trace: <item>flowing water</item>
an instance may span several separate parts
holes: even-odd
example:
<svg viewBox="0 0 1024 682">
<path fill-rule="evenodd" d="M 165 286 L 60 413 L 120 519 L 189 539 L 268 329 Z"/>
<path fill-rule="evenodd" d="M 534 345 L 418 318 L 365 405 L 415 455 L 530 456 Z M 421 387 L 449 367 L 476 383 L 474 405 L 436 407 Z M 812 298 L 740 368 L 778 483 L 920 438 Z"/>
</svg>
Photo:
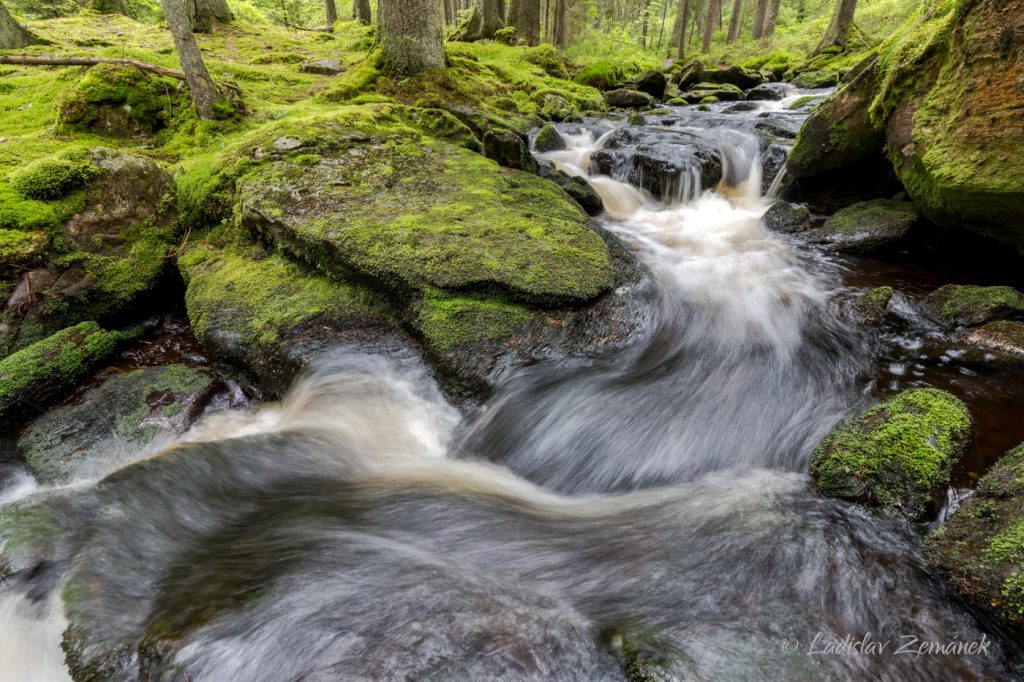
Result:
<svg viewBox="0 0 1024 682">
<path fill-rule="evenodd" d="M 1006 652 L 929 575 L 919 554 L 919 538 L 908 524 L 814 494 L 806 474 L 810 452 L 835 421 L 865 400 L 857 379 L 870 369 L 875 348 L 833 304 L 842 279 L 837 265 L 764 230 L 759 218 L 766 208 L 754 114 L 734 116 L 733 127 L 681 113 L 667 125 L 703 137 L 724 155 L 726 183 L 706 192 L 688 178 L 661 200 L 614 177 L 590 177 L 609 209 L 603 220 L 648 266 L 659 289 L 650 327 L 628 348 L 606 355 L 539 364 L 509 373 L 489 402 L 467 417 L 448 405 L 418 357 L 339 352 L 304 374 L 281 403 L 210 413 L 172 448 L 98 480 L 46 492 L 21 479 L 4 494 L 22 500 L 22 527 L 51 530 L 11 540 L 7 549 L 17 575 L 0 596 L 0 669 L 22 679 L 67 679 L 57 646 L 64 625 L 88 657 L 99 651 L 143 651 L 114 661 L 142 678 L 203 680 L 488 679 L 622 680 L 626 668 L 691 680 L 986 679 L 1003 676 Z M 605 143 L 611 123 L 595 121 L 569 135 L 570 149 L 546 155 L 569 173 L 589 175 L 590 155 Z M 896 647 L 914 642 L 989 642 L 981 654 L 894 655 Z M 889 643 L 886 649 L 825 653 L 847 638 Z M 53 607 L 63 589 L 65 610 Z"/>
</svg>

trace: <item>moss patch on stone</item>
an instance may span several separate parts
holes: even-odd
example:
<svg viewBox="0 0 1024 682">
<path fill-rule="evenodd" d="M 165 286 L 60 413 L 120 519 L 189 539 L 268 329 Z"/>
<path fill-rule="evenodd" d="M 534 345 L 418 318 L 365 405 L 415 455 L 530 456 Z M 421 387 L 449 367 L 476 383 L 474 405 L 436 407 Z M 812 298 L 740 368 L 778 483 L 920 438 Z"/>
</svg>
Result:
<svg viewBox="0 0 1024 682">
<path fill-rule="evenodd" d="M 887 306 L 895 292 L 891 286 L 882 286 L 874 289 L 862 295 L 854 301 L 853 309 L 857 317 L 866 324 L 877 325 L 884 321 L 888 314 Z"/>
<path fill-rule="evenodd" d="M 976 326 L 998 319 L 1024 316 L 1024 294 L 1011 287 L 1005 286 L 986 287 L 966 285 L 946 285 L 936 290 L 927 296 L 924 303 L 927 311 L 932 318 L 945 325 Z"/>
<path fill-rule="evenodd" d="M 504 339 L 511 335 L 531 318 L 535 313 L 525 306 L 499 300 L 466 296 L 450 295 L 440 290 L 430 288 L 425 291 L 417 311 L 415 324 L 429 347 L 436 352 L 445 352 L 462 343 Z"/>
<path fill-rule="evenodd" d="M 967 341 L 974 344 L 999 350 L 1019 356 L 1024 356 L 1024 322 L 1003 320 L 990 323 L 974 331 L 968 336 Z"/>
<path fill-rule="evenodd" d="M 915 389 L 904 391 L 856 416 L 853 420 L 840 425 L 823 441 L 812 457 L 811 470 L 820 491 L 826 495 L 850 499 L 897 510 L 912 518 L 920 518 L 927 510 L 937 490 L 948 482 L 952 466 L 969 446 L 972 422 L 966 407 L 956 396 L 937 389 Z"/>
<path fill-rule="evenodd" d="M 28 165 L 13 176 L 12 184 L 21 194 L 30 199 L 41 200 L 55 200 L 63 197 L 73 190 L 83 187 L 101 173 L 89 160 L 78 154 L 50 157 L 38 160 Z"/>
<path fill-rule="evenodd" d="M 59 125 L 90 130 L 99 134 L 120 138 L 153 134 L 166 127 L 177 110 L 189 106 L 173 79 L 159 77 L 130 66 L 114 64 L 101 64 L 91 68 L 76 86 L 67 93 L 59 105 L 58 116 Z"/>
</svg>

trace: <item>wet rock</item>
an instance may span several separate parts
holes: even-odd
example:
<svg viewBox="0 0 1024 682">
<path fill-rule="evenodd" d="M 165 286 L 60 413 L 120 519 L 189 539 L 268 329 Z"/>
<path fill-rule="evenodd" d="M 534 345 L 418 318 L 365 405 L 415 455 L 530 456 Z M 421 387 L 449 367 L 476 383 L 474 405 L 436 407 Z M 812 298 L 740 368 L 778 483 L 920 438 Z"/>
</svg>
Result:
<svg viewBox="0 0 1024 682">
<path fill-rule="evenodd" d="M 538 107 L 539 107 L 538 113 L 543 119 L 555 121 L 569 121 L 580 120 L 581 117 L 578 108 L 574 106 L 561 96 L 551 93 L 544 93 L 537 98 Z"/>
<path fill-rule="evenodd" d="M 853 304 L 853 311 L 858 320 L 867 325 L 875 326 L 879 325 L 887 319 L 889 313 L 887 306 L 894 293 L 893 287 L 883 286 L 874 289 L 858 297 Z"/>
<path fill-rule="evenodd" d="M 805 89 L 818 89 L 830 87 L 837 85 L 839 81 L 839 74 L 833 71 L 806 71 L 796 75 L 792 80 L 792 84 L 798 88 Z"/>
<path fill-rule="evenodd" d="M 18 439 L 17 449 L 38 481 L 46 485 L 66 483 L 83 475 L 95 475 L 132 456 L 136 456 L 157 439 L 184 433 L 218 390 L 219 383 L 208 370 L 181 365 L 160 366 L 119 373 L 112 373 L 97 386 L 86 391 L 71 402 L 52 409 L 32 422 Z"/>
<path fill-rule="evenodd" d="M 603 201 L 600 196 L 587 180 L 581 177 L 569 175 L 557 169 L 551 163 L 541 163 L 539 171 L 540 176 L 555 182 L 590 215 L 597 215 L 604 211 Z"/>
<path fill-rule="evenodd" d="M 341 74 L 344 70 L 340 61 L 332 59 L 322 59 L 303 63 L 299 68 L 299 72 L 329 76 L 333 76 Z"/>
<path fill-rule="evenodd" d="M 728 84 L 715 84 L 702 82 L 683 92 L 671 103 L 676 104 L 692 104 L 701 103 L 709 97 L 714 97 L 716 101 L 737 101 L 743 99 L 743 92 L 739 87 Z"/>
<path fill-rule="evenodd" d="M 55 239 L 41 238 L 39 231 L 16 226 L 3 241 L 16 244 L 19 234 L 34 247 L 31 252 L 18 257 L 37 266 L 17 273 L 0 316 L 0 357 L 35 342 L 59 330 L 86 320 L 105 321 L 127 310 L 157 285 L 167 266 L 167 256 L 176 245 L 174 181 L 157 162 L 99 146 L 83 154 L 49 157 L 26 166 L 13 179 L 22 192 L 40 197 L 49 221 L 44 227 Z M 74 200 L 70 193 L 77 189 L 84 190 L 84 201 Z M 19 204 L 10 205 L 11 215 L 19 215 Z M 42 210 L 37 204 L 33 210 L 38 216 Z"/>
<path fill-rule="evenodd" d="M 1016 633 L 1024 633 L 1024 443 L 1009 452 L 979 481 L 975 492 L 953 514 L 948 522 L 931 533 L 926 544 L 925 554 L 928 562 L 955 592 L 978 610 L 989 615 Z"/>
<path fill-rule="evenodd" d="M 952 467 L 970 446 L 972 421 L 966 407 L 958 398 L 944 391 L 929 388 L 905 390 L 836 427 L 812 455 L 811 472 L 822 494 L 895 510 L 913 519 L 923 517 L 935 499 L 936 494 L 948 484 Z"/>
<path fill-rule="evenodd" d="M 847 253 L 867 253 L 891 248 L 903 240 L 921 217 L 912 203 L 883 199 L 858 203 L 841 210 L 827 220 L 824 226 L 809 235 L 809 240 L 813 243 L 824 245 L 835 251 Z"/>
<path fill-rule="evenodd" d="M 803 112 L 810 112 L 827 99 L 825 96 L 820 96 L 808 95 L 796 99 L 788 108 L 790 111 Z"/>
<path fill-rule="evenodd" d="M 636 81 L 636 85 L 635 89 L 649 95 L 656 100 L 661 100 L 664 96 L 667 84 L 667 80 L 663 72 L 660 70 L 651 69 L 641 75 Z"/>
<path fill-rule="evenodd" d="M 723 110 L 723 113 L 743 113 L 760 110 L 761 105 L 760 103 L 752 101 L 739 101 Z"/>
<path fill-rule="evenodd" d="M 591 154 L 591 166 L 596 172 L 618 178 L 649 191 L 656 196 L 668 200 L 681 197 L 696 190 L 708 189 L 717 185 L 722 179 L 723 167 L 717 145 L 709 141 L 687 132 L 653 127 L 637 128 L 620 128 L 607 139 L 604 148 Z"/>
<path fill-rule="evenodd" d="M 540 129 L 534 140 L 534 149 L 542 153 L 552 151 L 563 150 L 566 146 L 564 140 L 554 126 L 547 124 Z"/>
<path fill-rule="evenodd" d="M 762 193 L 767 195 L 775 183 L 780 173 L 787 173 L 780 181 L 776 195 L 782 194 L 791 183 L 786 168 L 789 151 L 789 147 L 772 143 L 762 153 L 761 159 L 762 167 Z"/>
<path fill-rule="evenodd" d="M 801 128 L 804 118 L 800 115 L 781 112 L 765 112 L 758 115 L 754 125 L 755 130 L 764 136 L 784 140 L 795 140 Z"/>
<path fill-rule="evenodd" d="M 781 83 L 763 83 L 751 89 L 746 92 L 746 99 L 752 101 L 764 100 L 767 101 L 777 101 L 787 98 L 793 91 L 792 86 Z"/>
<path fill-rule="evenodd" d="M 604 93 L 604 97 L 608 106 L 620 108 L 636 108 L 649 107 L 654 105 L 654 98 L 649 94 L 635 90 L 623 89 L 618 89 Z"/>
<path fill-rule="evenodd" d="M 765 227 L 772 231 L 784 233 L 795 233 L 804 231 L 810 228 L 810 211 L 806 206 L 795 204 L 782 200 L 775 201 L 762 218 Z"/>
<path fill-rule="evenodd" d="M 9 420 L 37 412 L 69 392 L 100 363 L 110 357 L 128 334 L 105 331 L 93 322 L 83 322 L 73 327 L 67 328 L 0 360 L 0 419 Z M 13 422 L 7 422 L 6 427 L 14 427 Z"/>
<path fill-rule="evenodd" d="M 990 323 L 972 331 L 966 339 L 968 343 L 983 347 L 997 350 L 1014 355 L 1024 357 L 1024 323 L 1014 321 L 1004 320 Z"/>
<path fill-rule="evenodd" d="M 985 287 L 966 285 L 946 285 L 936 290 L 927 296 L 923 303 L 926 314 L 935 321 L 947 327 L 962 326 L 978 326 L 992 321 L 1013 318 L 1024 317 L 1024 294 L 1010 287 L 1005 286 Z"/>
<path fill-rule="evenodd" d="M 758 72 L 735 65 L 724 69 L 702 69 L 696 75 L 696 82 L 723 84 L 728 84 L 743 90 L 751 89 L 765 82 L 765 78 Z M 681 88 L 685 86 L 681 83 Z"/>
<path fill-rule="evenodd" d="M 503 166 L 529 172 L 536 172 L 537 165 L 527 145 L 518 134 L 510 130 L 504 129 L 490 129 L 485 132 L 483 136 L 484 155 Z"/>
<path fill-rule="evenodd" d="M 700 73 L 706 69 L 706 64 L 699 58 L 694 57 L 684 61 L 677 61 L 669 80 L 673 84 L 677 86 L 681 90 L 687 89 L 692 85 L 698 82 Z"/>
</svg>

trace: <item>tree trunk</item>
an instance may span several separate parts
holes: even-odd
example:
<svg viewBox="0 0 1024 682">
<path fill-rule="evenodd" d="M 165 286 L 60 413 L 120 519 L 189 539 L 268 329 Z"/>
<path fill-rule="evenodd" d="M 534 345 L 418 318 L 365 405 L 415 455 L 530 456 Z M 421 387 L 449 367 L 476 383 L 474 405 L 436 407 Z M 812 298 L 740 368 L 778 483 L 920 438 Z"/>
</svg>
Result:
<svg viewBox="0 0 1024 682">
<path fill-rule="evenodd" d="M 661 19 L 657 43 L 656 50 L 656 54 L 661 54 L 661 48 L 664 35 L 664 31 L 667 14 L 668 6 L 669 5 L 668 0 L 662 0 L 662 6 Z"/>
<path fill-rule="evenodd" d="M 707 9 L 707 13 L 705 21 L 702 47 L 702 51 L 706 53 L 710 50 L 712 41 L 715 23 L 715 17 L 718 11 L 719 0 L 709 0 Z"/>
<path fill-rule="evenodd" d="M 470 15 L 466 22 L 451 36 L 452 40 L 471 42 L 478 40 L 493 38 L 495 32 L 505 26 L 502 0 L 476 0 Z"/>
<path fill-rule="evenodd" d="M 124 0 L 91 0 L 89 7 L 95 11 L 102 14 L 120 14 L 134 18 L 134 14 Z"/>
<path fill-rule="evenodd" d="M 440 3 L 436 0 L 380 0 L 378 7 L 379 41 L 392 69 L 402 75 L 412 75 L 424 69 L 439 69 L 445 67 L 444 36 Z"/>
<path fill-rule="evenodd" d="M 838 46 L 844 51 L 847 46 L 847 35 L 853 23 L 856 8 L 857 0 L 837 0 L 834 12 L 828 28 L 820 43 L 813 54 L 817 55 L 829 48 Z"/>
<path fill-rule="evenodd" d="M 200 118 L 204 120 L 211 120 L 215 119 L 213 106 L 217 99 L 217 91 L 203 61 L 192 31 L 188 15 L 182 0 L 162 0 L 166 20 L 174 41 L 180 63 L 188 84 L 192 101 Z"/>
<path fill-rule="evenodd" d="M 688 21 L 689 7 L 689 0 L 679 0 L 679 13 L 680 21 L 678 51 L 678 58 L 681 59 L 685 58 L 686 52 L 686 37 Z"/>
<path fill-rule="evenodd" d="M 337 8 L 336 5 L 335 0 L 325 0 L 325 22 L 327 26 L 333 30 L 334 23 L 338 20 Z"/>
<path fill-rule="evenodd" d="M 0 3 L 0 49 L 16 49 L 24 47 L 34 43 L 39 42 L 37 38 L 19 24 L 8 11 L 1 1 Z"/>
<path fill-rule="evenodd" d="M 564 47 L 566 43 L 566 0 L 555 0 L 554 11 L 554 25 L 552 38 L 555 45 L 560 48 Z"/>
<path fill-rule="evenodd" d="M 754 40 L 758 40 L 762 37 L 764 29 L 765 18 L 767 11 L 768 0 L 757 0 L 755 11 L 751 36 Z"/>
<path fill-rule="evenodd" d="M 767 5 L 762 33 L 762 38 L 769 38 L 774 34 L 777 24 L 781 0 L 769 0 Z"/>
<path fill-rule="evenodd" d="M 519 37 L 529 45 L 537 45 L 540 40 L 540 15 L 541 7 L 540 0 L 511 0 L 510 4 L 509 25 L 515 28 Z"/>
<path fill-rule="evenodd" d="M 353 13 L 354 18 L 359 20 L 363 25 L 369 25 L 372 21 L 371 9 L 369 0 L 354 0 Z M 378 16 L 380 13 L 380 9 L 378 6 Z"/>
<path fill-rule="evenodd" d="M 191 28 L 194 32 L 209 33 L 213 31 L 216 22 L 227 23 L 234 19 L 226 0 L 183 0 L 184 8 L 187 13 Z"/>
<path fill-rule="evenodd" d="M 732 43 L 739 39 L 742 27 L 742 20 L 743 0 L 734 0 L 727 39 L 727 43 Z"/>
</svg>

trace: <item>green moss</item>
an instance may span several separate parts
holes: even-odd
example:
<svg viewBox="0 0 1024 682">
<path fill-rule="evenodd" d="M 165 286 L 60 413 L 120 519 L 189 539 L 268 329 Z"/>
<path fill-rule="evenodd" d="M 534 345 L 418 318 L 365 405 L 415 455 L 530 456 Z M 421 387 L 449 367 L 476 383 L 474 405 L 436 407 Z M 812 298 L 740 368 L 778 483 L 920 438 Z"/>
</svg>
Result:
<svg viewBox="0 0 1024 682">
<path fill-rule="evenodd" d="M 829 232 L 840 235 L 853 236 L 868 231 L 883 229 L 901 229 L 919 220 L 919 214 L 911 202 L 880 199 L 857 203 L 842 209 L 829 218 L 825 227 Z"/>
<path fill-rule="evenodd" d="M 610 61 L 599 61 L 588 65 L 575 75 L 573 80 L 581 84 L 601 90 L 607 90 L 622 82 L 624 78 L 623 70 L 620 64 Z"/>
<path fill-rule="evenodd" d="M 1011 287 L 1005 286 L 985 287 L 961 285 L 946 285 L 929 294 L 925 302 L 933 317 L 946 324 L 975 325 L 1000 317 L 1017 316 L 1024 315 L 1024 294 Z"/>
<path fill-rule="evenodd" d="M 952 395 L 938 389 L 916 389 L 904 391 L 884 402 L 861 413 L 853 420 L 836 428 L 822 443 L 812 457 L 812 473 L 816 479 L 819 490 L 828 495 L 851 498 L 898 509 L 914 518 L 920 517 L 926 510 L 936 489 L 948 481 L 952 465 L 970 444 L 971 418 L 962 402 Z"/>
<path fill-rule="evenodd" d="M 99 174 L 99 170 L 89 161 L 76 155 L 64 155 L 39 160 L 32 163 L 13 176 L 12 185 L 25 197 L 38 200 L 53 200 L 62 198 L 73 190 L 84 186 Z"/>
<path fill-rule="evenodd" d="M 113 353 L 119 341 L 125 337 L 121 332 L 105 332 L 95 322 L 85 322 L 66 329 L 0 360 L 0 414 L 5 414 L 15 408 L 20 400 L 28 398 L 36 390 L 57 391 L 72 385 L 79 380 L 100 361 Z"/>
<path fill-rule="evenodd" d="M 13 268 L 23 268 L 37 261 L 49 245 L 49 238 L 47 234 L 42 232 L 25 232 L 18 230 L 9 230 L 0 228 L 0 274 L 8 272 Z"/>
<path fill-rule="evenodd" d="M 534 141 L 534 148 L 540 152 L 545 152 L 564 149 L 566 144 L 558 132 L 552 125 L 544 125 L 537 134 Z"/>
<path fill-rule="evenodd" d="M 568 78 L 568 74 L 564 63 L 557 49 L 552 45 L 548 43 L 544 43 L 529 50 L 525 56 L 526 60 L 541 67 L 546 74 L 555 78 L 564 79 Z"/>
<path fill-rule="evenodd" d="M 444 352 L 462 343 L 504 339 L 511 335 L 532 317 L 533 313 L 524 306 L 499 300 L 455 295 L 433 288 L 427 288 L 418 307 L 415 325 L 433 351 Z"/>
<path fill-rule="evenodd" d="M 134 134 L 151 134 L 167 126 L 175 110 L 189 106 L 172 79 L 158 77 L 131 66 L 112 64 L 101 64 L 91 68 L 78 84 L 60 101 L 58 117 L 60 125 L 92 129 L 101 134 L 124 137 Z"/>
</svg>

